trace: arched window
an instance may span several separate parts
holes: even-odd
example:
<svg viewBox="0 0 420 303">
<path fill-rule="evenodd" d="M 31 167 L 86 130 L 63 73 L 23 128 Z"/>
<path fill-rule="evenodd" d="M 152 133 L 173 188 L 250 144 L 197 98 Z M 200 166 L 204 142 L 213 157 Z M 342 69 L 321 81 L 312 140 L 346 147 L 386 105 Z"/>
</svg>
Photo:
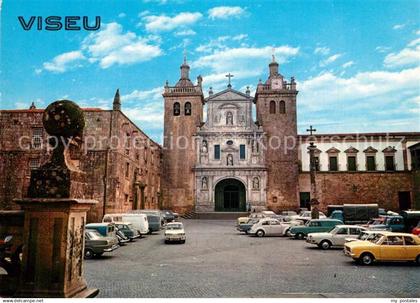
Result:
<svg viewBox="0 0 420 303">
<path fill-rule="evenodd" d="M 184 106 L 184 112 L 185 116 L 190 116 L 191 114 L 191 104 L 190 102 L 186 102 Z"/>
<path fill-rule="evenodd" d="M 281 100 L 283 101 L 280 101 L 279 106 L 279 113 L 281 114 L 285 114 L 286 112 L 286 108 L 285 101 Z"/>
<path fill-rule="evenodd" d="M 233 116 L 232 111 L 231 113 L 230 111 L 226 113 L 226 125 L 233 125 Z"/>
<path fill-rule="evenodd" d="M 275 101 L 270 101 L 269 109 L 269 113 L 271 114 L 275 114 L 276 112 L 276 105 Z"/>
<path fill-rule="evenodd" d="M 179 102 L 175 102 L 173 106 L 173 112 L 174 116 L 179 116 L 180 114 L 180 104 Z"/>
</svg>

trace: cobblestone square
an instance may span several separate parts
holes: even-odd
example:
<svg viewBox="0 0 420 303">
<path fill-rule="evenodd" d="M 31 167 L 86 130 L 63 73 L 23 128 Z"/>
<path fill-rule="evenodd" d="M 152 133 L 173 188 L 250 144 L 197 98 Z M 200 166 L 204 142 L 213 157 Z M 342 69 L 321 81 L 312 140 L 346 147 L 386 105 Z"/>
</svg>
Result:
<svg viewBox="0 0 420 303">
<path fill-rule="evenodd" d="M 85 275 L 88 285 L 100 289 L 100 297 L 235 297 L 291 297 L 298 296 L 321 297 L 419 297 L 420 270 L 414 263 L 397 263 L 377 264 L 368 267 L 357 265 L 349 258 L 344 256 L 341 249 L 321 250 L 302 241 L 278 237 L 262 238 L 250 237 L 236 232 L 234 221 L 204 220 L 184 220 L 187 239 L 185 244 L 164 244 L 163 231 L 138 240 L 100 258 L 85 261 Z"/>
</svg>

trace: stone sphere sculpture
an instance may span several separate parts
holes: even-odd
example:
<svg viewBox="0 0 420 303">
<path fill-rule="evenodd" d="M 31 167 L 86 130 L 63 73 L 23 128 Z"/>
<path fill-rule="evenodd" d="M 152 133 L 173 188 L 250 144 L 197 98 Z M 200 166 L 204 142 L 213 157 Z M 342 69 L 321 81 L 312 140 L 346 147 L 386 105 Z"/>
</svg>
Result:
<svg viewBox="0 0 420 303">
<path fill-rule="evenodd" d="M 82 134 L 85 124 L 84 116 L 83 112 L 79 106 L 72 101 L 68 100 L 59 100 L 52 103 L 48 106 L 44 112 L 43 117 L 43 125 L 47 133 L 52 136 L 56 136 L 60 137 L 69 138 L 79 136 Z"/>
</svg>

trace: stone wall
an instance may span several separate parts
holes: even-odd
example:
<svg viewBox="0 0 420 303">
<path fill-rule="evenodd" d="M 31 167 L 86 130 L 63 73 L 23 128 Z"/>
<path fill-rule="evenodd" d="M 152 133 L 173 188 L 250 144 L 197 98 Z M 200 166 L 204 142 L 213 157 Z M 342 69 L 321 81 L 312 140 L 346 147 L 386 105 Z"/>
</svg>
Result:
<svg viewBox="0 0 420 303">
<path fill-rule="evenodd" d="M 339 204 L 374 203 L 378 203 L 380 207 L 395 211 L 399 211 L 399 205 L 398 192 L 406 191 L 410 191 L 412 196 L 413 187 L 412 182 L 412 172 L 358 172 L 354 173 L 348 172 L 318 172 L 316 176 L 317 192 L 321 210 L 325 211 L 328 205 L 333 204 Z M 301 173 L 299 176 L 299 184 L 300 192 L 310 192 L 310 177 L 309 173 Z"/>
<path fill-rule="evenodd" d="M 95 109 L 84 109 L 86 126 L 83 135 L 84 143 L 82 151 L 78 154 L 72 155 L 78 165 L 87 175 L 88 183 L 87 198 L 94 199 L 99 202 L 88 212 L 87 221 L 92 222 L 101 221 L 104 211 L 104 204 L 106 213 L 127 211 L 137 207 L 152 208 L 158 208 L 160 192 L 161 147 L 146 135 L 120 111 L 114 111 Z M 18 110 L 0 111 L 0 210 L 20 208 L 12 202 L 12 199 L 25 197 L 29 184 L 31 159 L 36 159 L 40 166 L 49 158 L 49 154 L 45 131 L 42 131 L 41 147 L 35 147 L 31 142 L 33 135 L 34 129 L 42 129 L 42 116 L 43 110 L 35 109 L 31 110 Z M 144 198 L 141 197 L 140 183 L 144 188 Z M 111 144 L 110 138 L 114 138 L 120 144 Z M 23 138 L 23 149 L 19 145 L 19 138 Z M 126 145 L 127 136 L 131 143 Z M 140 199 L 144 199 L 144 204 L 139 203 Z M 138 140 L 138 144 L 134 144 L 134 140 Z M 127 164 L 129 164 L 127 176 Z"/>
</svg>

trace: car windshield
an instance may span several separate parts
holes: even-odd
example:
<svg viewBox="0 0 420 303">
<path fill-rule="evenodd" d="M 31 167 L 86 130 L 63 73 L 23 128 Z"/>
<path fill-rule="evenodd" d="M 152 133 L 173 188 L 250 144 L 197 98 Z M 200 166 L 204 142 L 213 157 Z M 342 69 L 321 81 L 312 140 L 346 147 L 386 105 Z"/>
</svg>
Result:
<svg viewBox="0 0 420 303">
<path fill-rule="evenodd" d="M 330 233 L 334 234 L 338 233 L 336 232 L 341 229 L 341 227 L 335 226 L 330 232 Z"/>
<path fill-rule="evenodd" d="M 183 228 L 182 224 L 172 224 L 170 225 L 169 225 L 165 228 L 168 230 L 179 230 Z"/>
<path fill-rule="evenodd" d="M 89 239 L 93 240 L 102 238 L 103 237 L 98 231 L 94 230 L 86 230 L 86 234 L 88 235 Z"/>
<path fill-rule="evenodd" d="M 378 244 L 381 240 L 383 237 L 384 236 L 380 234 L 376 234 L 371 240 L 370 238 L 370 241 L 376 244 Z"/>
</svg>

